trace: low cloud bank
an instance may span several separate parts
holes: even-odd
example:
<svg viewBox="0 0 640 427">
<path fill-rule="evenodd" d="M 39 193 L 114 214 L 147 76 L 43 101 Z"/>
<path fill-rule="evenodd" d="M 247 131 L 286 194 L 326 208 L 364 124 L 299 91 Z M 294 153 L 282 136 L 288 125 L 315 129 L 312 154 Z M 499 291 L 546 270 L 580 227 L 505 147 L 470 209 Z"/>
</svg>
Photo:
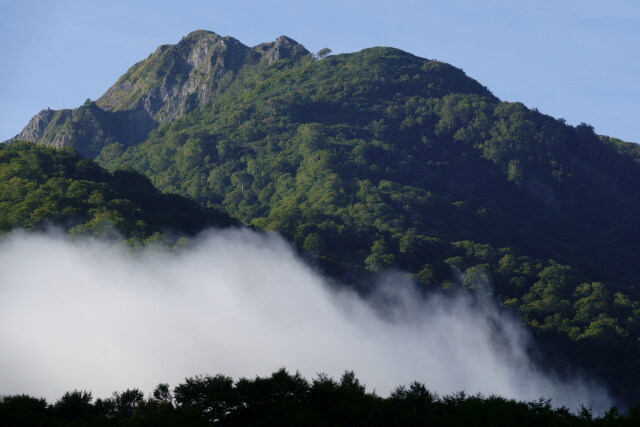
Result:
<svg viewBox="0 0 640 427">
<path fill-rule="evenodd" d="M 101 397 L 132 386 L 149 392 L 159 381 L 176 385 L 190 375 L 223 373 L 234 377 L 266 375 L 283 366 L 311 378 L 321 371 L 337 378 L 346 370 L 353 370 L 369 389 L 386 396 L 395 386 L 419 380 L 441 395 L 462 390 L 471 393 L 495 394 L 520 399 L 552 398 L 554 406 L 565 405 L 575 410 L 581 403 L 599 412 L 613 404 L 604 389 L 582 378 L 561 381 L 541 372 L 526 355 L 527 333 L 515 320 L 498 312 L 492 304 L 465 296 L 420 298 L 409 280 L 399 275 L 384 279 L 373 299 L 387 301 L 383 313 L 375 302 L 366 301 L 351 292 L 332 290 L 325 279 L 302 262 L 282 239 L 245 230 L 205 232 L 194 247 L 176 254 L 158 252 L 132 256 L 121 246 L 93 240 L 67 241 L 63 236 L 15 233 L 0 242 L 0 395 L 25 393 L 55 400 L 70 389 L 86 389 Z"/>
</svg>

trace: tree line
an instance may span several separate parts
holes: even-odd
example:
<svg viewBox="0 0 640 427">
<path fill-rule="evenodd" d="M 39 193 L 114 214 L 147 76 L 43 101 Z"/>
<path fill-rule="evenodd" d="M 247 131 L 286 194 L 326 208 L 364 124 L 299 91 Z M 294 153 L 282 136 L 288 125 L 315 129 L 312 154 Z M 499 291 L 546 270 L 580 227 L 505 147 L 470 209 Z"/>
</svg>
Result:
<svg viewBox="0 0 640 427">
<path fill-rule="evenodd" d="M 386 397 L 379 396 L 374 392 L 368 392 L 352 371 L 346 371 L 338 381 L 322 373 L 309 382 L 298 373 L 289 373 L 283 367 L 269 376 L 234 380 L 222 374 L 190 377 L 172 389 L 165 383 L 159 384 L 148 397 L 136 388 L 114 393 L 111 397 L 94 399 L 90 392 L 77 390 L 66 393 L 54 403 L 48 403 L 45 399 L 24 395 L 0 396 L 0 424 L 10 426 L 209 426 L 213 425 L 222 426 L 360 426 L 511 426 L 636 426 L 640 420 L 640 407 L 633 409 L 626 415 L 620 414 L 614 406 L 601 416 L 594 416 L 589 408 L 582 407 L 576 412 L 571 412 L 566 407 L 554 408 L 549 400 L 521 401 L 495 396 L 471 395 L 461 392 L 441 396 L 429 390 L 424 384 L 415 382 L 407 386 L 399 386 Z"/>
</svg>

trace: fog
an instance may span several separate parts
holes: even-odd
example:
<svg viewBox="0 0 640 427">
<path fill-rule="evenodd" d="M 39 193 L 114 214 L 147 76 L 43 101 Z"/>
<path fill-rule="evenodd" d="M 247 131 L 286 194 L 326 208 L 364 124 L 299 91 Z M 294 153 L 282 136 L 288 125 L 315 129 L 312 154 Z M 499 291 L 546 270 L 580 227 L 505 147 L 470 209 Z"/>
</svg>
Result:
<svg viewBox="0 0 640 427">
<path fill-rule="evenodd" d="M 381 278 L 369 301 L 333 285 L 296 256 L 290 246 L 279 237 L 240 229 L 204 233 L 191 248 L 175 253 L 156 251 L 133 255 L 120 245 L 92 240 L 68 240 L 63 235 L 14 233 L 0 242 L 0 395 L 25 393 L 55 401 L 67 390 L 88 389 L 97 397 L 108 397 L 113 391 L 136 387 L 148 393 L 161 381 L 175 385 L 196 374 L 224 373 L 233 377 L 267 375 L 280 367 L 299 372 L 309 379 L 321 372 L 337 378 L 346 370 L 354 370 L 359 379 L 379 395 L 386 395 L 396 386 L 418 380 L 440 394 L 456 392 L 495 394 L 520 399 L 551 398 L 553 405 L 575 409 L 582 403 L 598 412 L 612 404 L 605 390 L 591 381 L 576 377 L 560 380 L 536 367 L 525 353 L 530 338 L 517 320 L 500 313 L 492 303 L 468 296 L 420 298 L 411 281 L 399 273 Z"/>
</svg>

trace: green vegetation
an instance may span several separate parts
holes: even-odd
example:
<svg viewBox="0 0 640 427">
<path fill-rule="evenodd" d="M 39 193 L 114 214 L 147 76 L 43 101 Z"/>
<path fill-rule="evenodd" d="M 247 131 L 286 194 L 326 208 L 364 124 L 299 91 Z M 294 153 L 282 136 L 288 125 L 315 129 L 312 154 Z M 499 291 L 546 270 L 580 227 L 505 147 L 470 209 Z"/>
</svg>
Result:
<svg viewBox="0 0 640 427">
<path fill-rule="evenodd" d="M 521 104 L 502 102 L 458 69 L 442 62 L 426 60 L 396 49 L 377 47 L 350 54 L 323 56 L 321 61 L 306 53 L 277 60 L 245 60 L 258 52 L 227 38 L 228 45 L 211 33 L 195 32 L 173 47 L 161 47 L 147 60 L 135 65 L 102 102 L 113 101 L 118 109 L 133 108 L 143 95 L 157 90 L 171 93 L 172 83 L 179 86 L 189 49 L 210 39 L 212 72 L 205 76 L 213 95 L 201 107 L 191 106 L 172 121 L 166 120 L 139 144 L 121 137 L 133 125 L 127 120 L 113 121 L 107 133 L 100 108 L 91 102 L 71 113 L 71 124 L 49 125 L 46 132 L 61 132 L 65 125 L 77 130 L 74 146 L 97 161 L 111 172 L 125 166 L 143 173 L 161 191 L 180 194 L 210 208 L 219 209 L 251 226 L 279 231 L 328 274 L 359 286 L 371 275 L 391 268 L 408 272 L 426 289 L 464 287 L 496 296 L 506 308 L 520 314 L 544 348 L 544 359 L 561 368 L 567 362 L 607 382 L 616 394 L 634 403 L 640 401 L 640 368 L 636 365 L 640 357 L 640 264 L 635 259 L 640 250 L 640 199 L 636 183 L 640 182 L 640 150 L 637 145 L 598 135 L 586 124 L 573 127 Z M 5 215 L 5 228 L 31 223 Z"/>
<path fill-rule="evenodd" d="M 49 404 L 43 399 L 22 395 L 0 397 L 0 423 L 5 425 L 54 426 L 246 426 L 251 425 L 272 426 L 466 426 L 510 425 L 527 426 L 634 426 L 640 421 L 640 409 L 633 409 L 628 416 L 621 416 L 614 407 L 601 417 L 593 417 L 592 412 L 584 407 L 577 415 L 564 408 L 553 408 L 547 399 L 526 402 L 494 396 L 468 395 L 463 392 L 440 396 L 427 389 L 424 384 L 415 382 L 408 386 L 400 386 L 385 399 L 367 391 L 352 372 L 346 372 L 338 382 L 323 374 L 309 382 L 298 374 L 291 374 L 282 369 L 268 377 L 251 379 L 243 378 L 236 381 L 224 375 L 190 377 L 171 391 L 168 384 L 159 384 L 147 399 L 138 388 L 114 393 L 111 398 L 93 400 L 91 393 L 77 390 L 65 393 L 56 403 Z"/>
<path fill-rule="evenodd" d="M 496 295 L 509 309 L 518 310 L 558 365 L 566 358 L 613 384 L 614 391 L 626 396 L 640 378 L 640 371 L 632 366 L 640 355 L 640 292 L 636 286 L 640 268 L 633 255 L 640 252 L 640 204 L 635 183 L 640 182 L 640 167 L 625 143 L 598 137 L 587 124 L 574 128 L 517 103 L 500 102 L 488 90 L 451 65 L 430 61 L 390 48 L 372 48 L 354 54 L 329 56 L 320 61 L 282 61 L 257 66 L 244 72 L 214 102 L 152 132 L 145 142 L 125 150 L 116 145 L 107 146 L 96 159 L 110 169 L 127 165 L 147 175 L 158 188 L 186 196 L 261 228 L 279 231 L 333 276 L 352 282 L 389 268 L 410 272 L 426 289 L 455 286 L 457 274 L 464 273 L 463 285 Z"/>
<path fill-rule="evenodd" d="M 56 150 L 31 143 L 19 142 L 0 146 L 0 232 L 7 232 L 13 229 L 41 230 L 51 226 L 57 226 L 67 229 L 71 235 L 89 235 L 108 237 L 118 233 L 118 237 L 129 238 L 131 243 L 157 241 L 166 233 L 171 237 L 181 234 L 193 235 L 207 226 L 227 226 L 235 223 L 231 218 L 212 209 L 204 209 L 192 201 L 177 195 L 162 194 L 143 176 L 132 170 L 120 169 L 110 173 L 98 166 L 95 162 L 83 158 L 70 149 Z"/>
</svg>

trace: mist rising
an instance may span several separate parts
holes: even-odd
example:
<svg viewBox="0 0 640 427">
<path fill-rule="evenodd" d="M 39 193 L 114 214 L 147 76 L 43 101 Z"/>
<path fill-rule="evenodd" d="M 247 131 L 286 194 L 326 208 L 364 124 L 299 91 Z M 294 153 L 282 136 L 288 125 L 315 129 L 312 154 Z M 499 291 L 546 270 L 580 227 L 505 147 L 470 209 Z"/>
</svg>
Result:
<svg viewBox="0 0 640 427">
<path fill-rule="evenodd" d="M 612 403 L 604 389 L 581 378 L 561 382 L 541 372 L 526 355 L 527 334 L 517 321 L 499 313 L 493 305 L 462 296 L 447 298 L 438 295 L 424 301 L 414 292 L 412 283 L 401 275 L 389 276 L 379 284 L 378 298 L 392 301 L 383 314 L 371 303 L 350 292 L 331 290 L 324 278 L 302 262 L 283 239 L 246 230 L 214 231 L 201 236 L 194 247 L 176 254 L 157 252 L 133 256 L 122 246 L 93 240 L 68 241 L 63 236 L 15 233 L 0 242 L 0 394 L 26 393 L 54 400 L 72 388 L 91 390 L 95 396 L 108 396 L 114 391 L 136 386 L 148 393 L 158 382 L 179 383 L 189 375 L 223 373 L 232 377 L 266 375 L 283 366 L 311 378 L 321 371 L 335 377 L 350 369 L 371 389 L 384 396 L 398 385 L 418 380 L 440 394 L 463 390 L 523 399 L 552 398 L 555 406 L 566 405 L 573 409 L 583 403 L 598 412 Z"/>
</svg>

